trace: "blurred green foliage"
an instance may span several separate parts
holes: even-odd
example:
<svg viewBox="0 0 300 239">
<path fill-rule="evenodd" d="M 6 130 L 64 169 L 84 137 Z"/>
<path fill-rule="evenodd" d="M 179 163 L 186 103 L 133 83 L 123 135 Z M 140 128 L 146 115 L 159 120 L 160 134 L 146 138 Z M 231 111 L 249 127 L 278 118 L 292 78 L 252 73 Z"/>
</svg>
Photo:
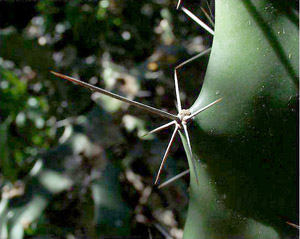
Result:
<svg viewBox="0 0 300 239">
<path fill-rule="evenodd" d="M 133 108 L 53 77 L 48 71 L 53 70 L 68 74 L 149 105 L 175 112 L 174 101 L 173 70 L 176 65 L 208 47 L 212 39 L 181 12 L 175 12 L 176 1 L 161 0 L 145 1 L 114 0 L 88 1 L 63 1 L 42 0 L 26 2 L 2 1 L 0 11 L 0 36 L 1 40 L 0 63 L 0 184 L 2 191 L 0 206 L 0 238 L 98 238 L 102 236 L 120 236 L 129 235 L 158 238 L 167 232 L 175 238 L 181 237 L 187 206 L 187 177 L 176 182 L 166 190 L 157 190 L 151 186 L 169 137 L 168 132 L 142 139 L 143 134 L 161 123 L 161 119 L 152 116 Z M 181 93 L 186 105 L 191 105 L 198 95 L 208 58 L 202 60 L 186 66 L 179 72 Z M 168 161 L 162 180 L 173 176 L 186 169 L 185 154 L 180 144 L 176 144 Z M 205 18 L 198 3 L 186 5 L 201 18 Z"/>
<path fill-rule="evenodd" d="M 39 95 L 33 96 L 27 90 L 28 84 L 25 80 L 21 81 L 15 73 L 5 68 L 1 67 L 0 72 L 2 80 L 1 83 L 1 101 L 0 105 L 1 109 L 1 116 L 4 120 L 1 130 L 2 139 L 1 144 L 1 153 L 3 156 L 2 166 L 1 167 L 3 175 L 8 179 L 14 181 L 18 179 L 18 176 L 21 176 L 23 166 L 25 171 L 29 169 L 23 159 L 33 157 L 37 155 L 39 149 L 47 150 L 53 141 L 55 134 L 47 122 L 49 119 L 48 113 L 49 109 L 48 101 L 46 96 Z M 29 162 L 29 167 L 32 166 Z"/>
</svg>

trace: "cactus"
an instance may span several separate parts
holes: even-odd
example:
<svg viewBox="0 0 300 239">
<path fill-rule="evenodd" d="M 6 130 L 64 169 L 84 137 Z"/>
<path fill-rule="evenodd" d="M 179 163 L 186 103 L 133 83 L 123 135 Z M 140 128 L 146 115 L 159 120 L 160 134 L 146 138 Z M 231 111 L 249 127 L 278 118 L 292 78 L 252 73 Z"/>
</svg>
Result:
<svg viewBox="0 0 300 239">
<path fill-rule="evenodd" d="M 196 163 L 197 171 L 192 171 L 192 158 L 188 156 L 191 172 L 191 185 L 189 210 L 183 238 L 268 238 L 272 239 L 279 238 L 295 237 L 298 230 L 287 224 L 298 224 L 297 206 L 297 115 L 296 111 L 298 84 L 298 22 L 295 10 L 296 2 L 288 3 L 283 1 L 255 0 L 216 0 L 215 32 L 212 50 L 203 86 L 200 95 L 189 111 L 194 112 L 218 96 L 224 97 L 222 102 L 195 117 L 190 132 L 193 154 L 201 160 Z M 196 174 L 199 179 L 199 185 L 195 181 Z M 188 154 L 188 147 L 185 142 L 185 149 Z M 181 135 L 184 141 L 186 136 Z"/>
<path fill-rule="evenodd" d="M 297 225 L 297 171 L 296 166 L 297 138 L 295 134 L 297 126 L 297 116 L 296 112 L 298 81 L 298 35 L 297 16 L 295 12 L 296 2 L 287 5 L 284 1 L 256 0 L 216 0 L 216 22 L 215 29 L 213 46 L 205 79 L 199 97 L 189 110 L 182 110 L 179 95 L 176 67 L 174 77 L 179 115 L 174 115 L 124 98 L 70 77 L 58 73 L 52 72 L 56 76 L 72 81 L 83 86 L 126 102 L 171 120 L 171 122 L 150 132 L 155 132 L 175 124 L 175 129 L 165 154 L 155 182 L 157 181 L 175 135 L 179 131 L 189 162 L 191 179 L 190 202 L 184 237 L 189 239 L 198 238 L 283 238 L 296 236 L 297 230 L 290 225 Z M 192 12 L 181 6 L 181 1 L 176 5 L 193 18 Z M 186 124 L 190 120 L 189 135 Z M 222 102 L 213 107 L 209 107 L 219 102 L 222 97 Z"/>
</svg>

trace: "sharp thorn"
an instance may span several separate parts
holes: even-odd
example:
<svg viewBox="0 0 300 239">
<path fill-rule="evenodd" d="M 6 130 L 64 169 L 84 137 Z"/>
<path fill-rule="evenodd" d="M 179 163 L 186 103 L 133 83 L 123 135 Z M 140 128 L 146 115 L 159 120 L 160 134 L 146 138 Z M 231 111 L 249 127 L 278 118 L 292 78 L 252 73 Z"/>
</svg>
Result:
<svg viewBox="0 0 300 239">
<path fill-rule="evenodd" d="M 150 134 L 157 132 L 158 132 L 167 128 L 176 123 L 176 121 L 172 121 L 159 127 L 155 129 L 154 129 L 142 136 L 143 137 Z"/>
<path fill-rule="evenodd" d="M 187 125 L 185 124 L 183 124 L 183 127 L 185 135 L 187 140 L 188 146 L 189 151 L 192 162 L 194 172 L 196 179 L 197 185 L 199 185 L 198 175 L 197 173 L 195 161 L 193 157 L 191 145 L 189 136 L 187 128 Z"/>
<path fill-rule="evenodd" d="M 201 9 L 204 14 L 209 21 L 214 28 L 214 23 L 212 19 L 209 15 L 202 6 Z"/>
<path fill-rule="evenodd" d="M 188 121 L 199 114 L 200 113 L 204 111 L 214 105 L 214 104 L 218 103 L 223 99 L 221 98 L 211 103 L 200 109 L 194 113 L 189 116 L 188 117 L 187 119 Z"/>
<path fill-rule="evenodd" d="M 187 60 L 175 67 L 176 70 L 189 63 L 197 59 L 198 58 L 202 57 L 204 55 L 208 54 L 211 50 L 211 48 L 209 48 L 199 53 L 191 58 Z"/>
<path fill-rule="evenodd" d="M 194 14 L 184 7 L 180 8 L 191 18 L 204 29 L 212 35 L 214 35 L 214 31 L 207 25 L 197 17 Z"/>
<path fill-rule="evenodd" d="M 181 2 L 181 0 L 178 0 L 177 7 L 176 5 L 176 10 L 178 10 L 180 6 Z"/>
<path fill-rule="evenodd" d="M 150 228 L 148 228 L 149 239 L 153 239 L 152 236 Z"/>
<path fill-rule="evenodd" d="M 173 237 L 168 233 L 166 229 L 163 228 L 160 224 L 156 223 L 153 224 L 158 231 L 166 238 L 164 239 L 173 239 Z"/>
<path fill-rule="evenodd" d="M 188 174 L 190 171 L 188 168 L 187 170 L 186 170 L 183 172 L 171 178 L 158 186 L 158 189 L 160 189 L 166 186 L 182 177 Z"/>
<path fill-rule="evenodd" d="M 214 21 L 214 19 L 211 7 L 210 6 L 208 1 L 206 0 L 206 1 L 209 11 L 210 12 L 212 21 Z"/>
<path fill-rule="evenodd" d="M 146 105 L 132 100 L 130 100 L 122 96 L 115 94 L 103 89 L 90 84 L 83 81 L 81 81 L 72 77 L 67 76 L 53 71 L 49 71 L 56 76 L 73 82 L 91 90 L 111 97 L 135 106 L 139 108 L 147 111 L 161 116 L 172 120 L 178 120 L 178 116 L 169 113 Z"/>
<path fill-rule="evenodd" d="M 299 225 L 289 222 L 286 222 L 287 224 L 299 230 L 300 229 Z"/>
<path fill-rule="evenodd" d="M 159 169 L 156 177 L 155 182 L 154 184 L 156 185 L 157 184 L 161 173 L 167 157 L 169 153 L 169 151 L 174 141 L 175 136 L 178 130 L 178 125 L 176 124 L 174 131 L 172 135 L 169 143 L 166 150 L 163 158 Z"/>
<path fill-rule="evenodd" d="M 182 109 L 180 97 L 179 88 L 178 81 L 177 72 L 175 68 L 174 73 L 175 89 L 177 101 L 178 111 L 179 113 Z"/>
</svg>

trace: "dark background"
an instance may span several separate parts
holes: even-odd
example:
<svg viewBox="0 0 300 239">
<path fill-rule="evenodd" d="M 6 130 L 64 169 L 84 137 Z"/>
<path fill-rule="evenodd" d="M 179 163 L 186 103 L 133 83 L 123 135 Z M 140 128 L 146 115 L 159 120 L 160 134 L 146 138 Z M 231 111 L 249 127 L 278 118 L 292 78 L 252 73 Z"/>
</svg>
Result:
<svg viewBox="0 0 300 239">
<path fill-rule="evenodd" d="M 188 175 L 160 190 L 152 185 L 172 130 L 168 130 L 143 138 L 144 133 L 168 121 L 143 111 L 98 95 L 51 75 L 50 70 L 73 76 L 95 85 L 155 107 L 176 114 L 173 72 L 175 66 L 194 55 L 210 47 L 213 38 L 181 11 L 176 11 L 176 1 L 161 0 L 145 1 L 108 0 L 96 1 L 0 1 L 0 153 L 0 186 L 2 190 L 0 217 L 0 234 L 3 238 L 8 232 L 9 238 L 113 238 L 112 236 L 136 236 L 147 238 L 181 237 L 188 205 Z M 199 94 L 208 58 L 206 56 L 179 69 L 179 82 L 184 108 L 189 107 Z M 162 182 L 187 169 L 186 157 L 179 139 L 177 138 L 161 177 Z M 183 4 L 202 20 L 208 22 L 201 10 L 200 5 L 209 13 L 208 2 L 190 1 Z"/>
</svg>

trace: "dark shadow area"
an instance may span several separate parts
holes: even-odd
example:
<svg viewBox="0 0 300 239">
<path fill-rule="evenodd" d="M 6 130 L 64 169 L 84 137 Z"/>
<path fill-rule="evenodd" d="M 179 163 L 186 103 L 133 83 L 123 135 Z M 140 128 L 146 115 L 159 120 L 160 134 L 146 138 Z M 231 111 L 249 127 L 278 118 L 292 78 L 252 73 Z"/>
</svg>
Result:
<svg viewBox="0 0 300 239">
<path fill-rule="evenodd" d="M 296 86 L 299 88 L 298 84 L 299 78 L 299 77 L 296 72 L 296 71 L 291 64 L 286 53 L 285 53 L 283 48 L 275 33 L 270 27 L 262 15 L 251 2 L 252 1 L 242 1 L 246 8 L 256 21 L 257 24 L 259 25 L 269 43 L 278 57 L 278 58 L 282 63 L 285 67 L 288 73 Z M 277 1 L 276 6 L 280 6 L 280 13 L 282 12 L 287 15 L 292 17 L 294 24 L 299 21 L 299 17 L 297 20 L 295 15 L 291 10 L 296 8 L 297 7 L 297 3 L 295 1 L 291 1 L 295 4 L 288 4 L 291 2 L 284 1 Z M 270 4 L 273 4 L 273 1 L 270 1 Z M 285 2 L 283 4 L 279 4 L 283 2 Z"/>
</svg>

